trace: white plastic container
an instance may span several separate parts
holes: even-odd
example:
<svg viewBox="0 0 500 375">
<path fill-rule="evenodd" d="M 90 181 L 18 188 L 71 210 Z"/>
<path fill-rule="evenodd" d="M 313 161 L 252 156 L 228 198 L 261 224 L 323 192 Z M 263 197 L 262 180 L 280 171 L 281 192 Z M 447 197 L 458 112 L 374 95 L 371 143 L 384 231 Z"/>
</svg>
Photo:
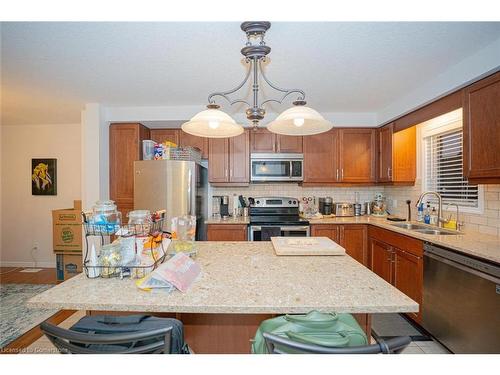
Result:
<svg viewBox="0 0 500 375">
<path fill-rule="evenodd" d="M 155 142 L 151 140 L 144 140 L 142 141 L 143 151 L 143 160 L 153 160 L 154 158 L 154 148 Z"/>
</svg>

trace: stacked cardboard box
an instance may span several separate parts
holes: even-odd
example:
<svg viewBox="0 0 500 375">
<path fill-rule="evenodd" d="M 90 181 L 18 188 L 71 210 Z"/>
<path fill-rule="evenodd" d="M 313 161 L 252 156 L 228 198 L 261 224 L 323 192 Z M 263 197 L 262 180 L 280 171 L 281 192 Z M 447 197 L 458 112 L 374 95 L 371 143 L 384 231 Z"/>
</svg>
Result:
<svg viewBox="0 0 500 375">
<path fill-rule="evenodd" d="M 81 214 L 82 208 L 81 200 L 75 200 L 73 208 L 61 209 L 52 211 L 53 233 L 53 249 L 56 256 L 56 272 L 58 281 L 63 281 L 82 272 L 82 218 Z"/>
</svg>

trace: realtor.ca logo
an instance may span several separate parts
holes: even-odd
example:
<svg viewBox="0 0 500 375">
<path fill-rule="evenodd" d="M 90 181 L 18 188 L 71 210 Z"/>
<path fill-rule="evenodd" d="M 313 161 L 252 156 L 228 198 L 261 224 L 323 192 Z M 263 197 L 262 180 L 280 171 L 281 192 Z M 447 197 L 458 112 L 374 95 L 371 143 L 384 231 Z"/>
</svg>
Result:
<svg viewBox="0 0 500 375">
<path fill-rule="evenodd" d="M 73 241 L 74 237 L 74 235 L 71 229 L 72 228 L 66 227 L 62 229 L 61 234 L 62 241 L 65 243 L 69 243 Z"/>
</svg>

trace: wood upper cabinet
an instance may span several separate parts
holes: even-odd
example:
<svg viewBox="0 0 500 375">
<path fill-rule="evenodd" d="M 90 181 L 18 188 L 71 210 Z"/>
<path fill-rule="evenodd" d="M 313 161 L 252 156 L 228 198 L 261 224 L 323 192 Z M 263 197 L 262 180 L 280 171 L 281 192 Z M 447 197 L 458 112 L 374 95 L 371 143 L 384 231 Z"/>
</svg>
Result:
<svg viewBox="0 0 500 375">
<path fill-rule="evenodd" d="M 393 138 L 393 130 L 394 124 L 392 123 L 385 126 L 378 131 L 378 138 L 379 146 L 378 153 L 379 151 L 378 168 L 378 181 L 384 182 L 388 182 L 392 181 L 391 175 L 392 169 L 392 160 Z"/>
<path fill-rule="evenodd" d="M 245 132 L 237 137 L 225 138 L 213 138 L 209 139 L 209 182 L 213 183 L 230 184 L 249 184 L 249 131 L 245 129 Z"/>
<path fill-rule="evenodd" d="M 365 225 L 351 224 L 353 225 L 342 225 L 340 232 L 340 244 L 346 249 L 346 253 L 363 265 L 368 266 L 368 257 L 367 234 L 367 226 Z"/>
<path fill-rule="evenodd" d="M 302 142 L 304 137 L 298 136 L 293 136 L 279 135 L 271 132 L 264 128 L 258 128 L 260 129 L 250 131 L 250 153 L 302 153 L 303 149 Z"/>
<path fill-rule="evenodd" d="M 233 224 L 209 224 L 207 230 L 207 241 L 247 241 L 247 225 Z"/>
<path fill-rule="evenodd" d="M 339 244 L 346 249 L 346 253 L 363 265 L 368 266 L 367 227 L 366 225 L 351 224 L 342 225 L 332 224 L 313 224 L 311 227 L 311 235 L 317 237 L 327 237 Z"/>
<path fill-rule="evenodd" d="M 229 182 L 234 183 L 249 183 L 249 132 L 247 129 L 244 133 L 236 137 L 229 138 Z"/>
<path fill-rule="evenodd" d="M 394 122 L 378 129 L 378 164 L 377 173 L 379 182 L 389 182 L 401 184 L 414 184 L 416 177 L 416 126 L 411 127 L 394 133 Z"/>
<path fill-rule="evenodd" d="M 110 198 L 116 202 L 119 211 L 121 211 L 124 219 L 129 211 L 133 209 L 134 189 L 134 161 L 142 159 L 142 140 L 150 138 L 150 132 L 148 128 L 138 123 L 112 123 L 109 128 L 109 168 Z"/>
<path fill-rule="evenodd" d="M 169 141 L 179 145 L 180 138 L 180 134 L 181 130 L 179 129 L 151 129 L 150 134 L 151 140 L 152 140 L 158 143 L 162 143 L 166 141 Z"/>
<path fill-rule="evenodd" d="M 195 136 L 185 132 L 179 129 L 179 146 L 184 147 L 189 146 L 198 148 L 201 152 L 204 159 L 208 158 L 208 138 Z"/>
<path fill-rule="evenodd" d="M 277 148 L 277 153 L 303 153 L 303 137 L 301 136 L 276 135 L 277 141 L 276 140 Z"/>
<path fill-rule="evenodd" d="M 374 239 L 370 239 L 370 267 L 372 271 L 381 277 L 389 283 L 392 283 L 393 276 L 392 257 L 392 247 L 384 243 Z"/>
<path fill-rule="evenodd" d="M 214 183 L 224 183 L 229 181 L 229 142 L 228 138 L 209 138 L 209 166 L 208 170 L 209 174 L 209 182 Z"/>
<path fill-rule="evenodd" d="M 303 136 L 304 166 L 304 183 L 333 183 L 338 182 L 338 131 L 334 129 L 328 132 L 320 134 L 307 136 Z"/>
<path fill-rule="evenodd" d="M 463 92 L 463 129 L 464 173 L 472 183 L 500 183 L 500 153 L 499 149 L 500 143 L 500 71 L 465 88 Z"/>
<path fill-rule="evenodd" d="M 338 138 L 339 162 L 339 181 L 344 182 L 360 183 L 369 182 L 375 182 L 376 178 L 375 161 L 376 163 L 376 129 L 340 129 Z"/>
<path fill-rule="evenodd" d="M 423 272 L 420 271 L 423 269 L 423 262 L 422 258 L 397 248 L 394 251 L 394 273 L 393 282 L 394 286 L 420 305 L 422 303 L 423 285 Z M 421 313 L 409 313 L 415 320 L 420 321 L 421 317 Z"/>
</svg>

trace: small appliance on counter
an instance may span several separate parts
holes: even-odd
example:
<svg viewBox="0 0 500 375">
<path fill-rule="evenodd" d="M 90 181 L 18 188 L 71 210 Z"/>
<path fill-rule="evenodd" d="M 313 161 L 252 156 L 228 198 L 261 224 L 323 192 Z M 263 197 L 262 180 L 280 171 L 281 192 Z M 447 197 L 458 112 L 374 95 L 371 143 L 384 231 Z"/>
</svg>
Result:
<svg viewBox="0 0 500 375">
<path fill-rule="evenodd" d="M 371 213 L 372 216 L 385 217 L 387 216 L 387 210 L 386 199 L 383 195 L 383 194 L 378 193 L 373 200 L 370 205 L 371 211 L 370 209 Z"/>
<path fill-rule="evenodd" d="M 219 210 L 221 218 L 225 218 L 229 217 L 229 196 L 225 195 L 220 197 L 220 210 Z"/>
<path fill-rule="evenodd" d="M 323 215 L 331 215 L 333 212 L 333 199 L 330 197 L 322 197 L 324 198 L 319 198 L 319 212 Z"/>
<path fill-rule="evenodd" d="M 335 202 L 333 205 L 333 214 L 338 217 L 349 217 L 354 216 L 354 205 L 353 203 L 343 202 Z"/>
</svg>

